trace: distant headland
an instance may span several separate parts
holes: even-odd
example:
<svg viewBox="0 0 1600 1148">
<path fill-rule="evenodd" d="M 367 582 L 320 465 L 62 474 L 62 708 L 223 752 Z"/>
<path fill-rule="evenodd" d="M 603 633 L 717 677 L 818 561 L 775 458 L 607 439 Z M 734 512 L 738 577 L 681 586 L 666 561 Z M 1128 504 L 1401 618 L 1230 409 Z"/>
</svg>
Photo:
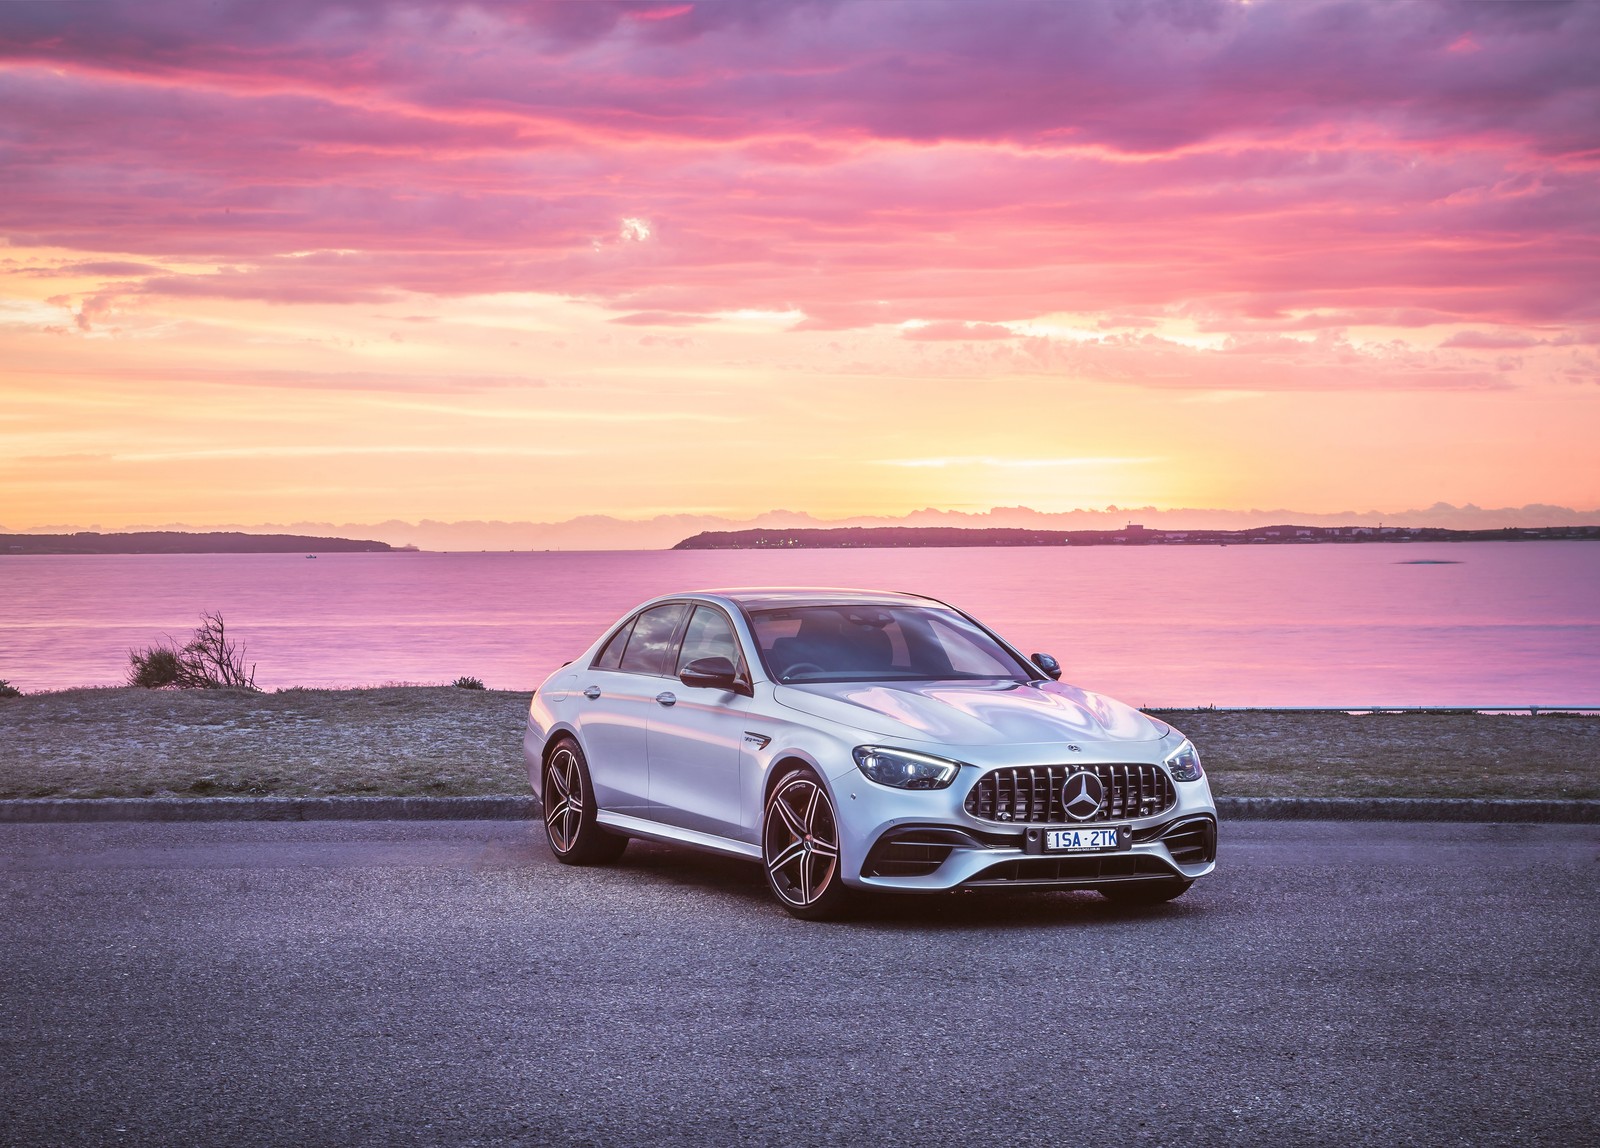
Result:
<svg viewBox="0 0 1600 1148">
<path fill-rule="evenodd" d="M 0 534 L 0 555 L 83 554 L 181 554 L 390 552 L 416 549 L 412 547 L 394 547 L 382 541 L 276 534 L 249 534 L 241 532 L 204 532 L 149 531 L 120 533 L 79 532 L 68 534 Z"/>
<path fill-rule="evenodd" d="M 962 547 L 1149 545 L 1315 544 L 1562 540 L 1600 540 L 1600 525 L 1472 530 L 1421 527 L 1280 525 L 1237 530 L 1178 530 L 1150 529 L 1132 523 L 1119 530 L 1084 530 L 1072 531 L 1006 528 L 914 527 L 878 527 L 759 529 L 703 532 L 676 543 L 674 550 Z"/>
</svg>

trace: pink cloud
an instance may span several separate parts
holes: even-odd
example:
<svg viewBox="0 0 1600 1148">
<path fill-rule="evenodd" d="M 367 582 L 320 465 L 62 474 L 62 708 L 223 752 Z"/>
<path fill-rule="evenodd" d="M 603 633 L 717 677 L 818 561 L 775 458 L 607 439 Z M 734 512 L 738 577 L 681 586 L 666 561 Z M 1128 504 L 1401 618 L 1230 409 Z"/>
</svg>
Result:
<svg viewBox="0 0 1600 1148">
<path fill-rule="evenodd" d="M 1442 342 L 1440 346 L 1444 348 L 1462 348 L 1478 350 L 1501 349 L 1517 349 L 1537 346 L 1541 344 L 1541 340 L 1525 334 L 1510 332 L 1485 332 L 1468 330 L 1456 333 Z"/>
<path fill-rule="evenodd" d="M 908 328 L 901 332 L 901 338 L 917 341 L 976 340 L 1008 339 L 1017 337 L 1017 333 L 1002 325 L 977 322 L 941 321 Z"/>
<path fill-rule="evenodd" d="M 0 7 L 0 106 L 7 110 L 0 229 L 12 242 L 84 251 L 80 273 L 140 279 L 119 289 L 149 295 L 371 302 L 401 290 L 447 294 L 535 290 L 591 299 L 620 312 L 621 325 L 682 326 L 719 310 L 800 311 L 803 330 L 924 321 L 907 339 L 1009 339 L 1001 323 L 1063 311 L 1123 316 L 1192 315 L 1204 331 L 1236 333 L 1447 324 L 1540 328 L 1543 340 L 1600 320 L 1591 270 L 1599 250 L 1600 6 L 1397 4 L 714 4 L 294 4 Z M 161 274 L 156 265 L 177 258 L 225 264 L 210 275 Z M 648 240 L 619 242 L 621 219 L 648 219 Z M 150 261 L 95 258 L 110 250 Z"/>
<path fill-rule="evenodd" d="M 647 311 L 628 314 L 608 320 L 616 324 L 640 326 L 686 326 L 703 324 L 709 321 L 707 316 L 666 311 Z"/>
</svg>

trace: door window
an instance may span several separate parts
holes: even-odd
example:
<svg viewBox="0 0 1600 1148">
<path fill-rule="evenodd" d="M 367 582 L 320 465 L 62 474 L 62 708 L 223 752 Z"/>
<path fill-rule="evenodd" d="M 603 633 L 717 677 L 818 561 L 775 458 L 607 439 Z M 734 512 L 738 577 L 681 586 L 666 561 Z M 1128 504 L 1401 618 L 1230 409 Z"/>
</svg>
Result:
<svg viewBox="0 0 1600 1148">
<path fill-rule="evenodd" d="M 685 634 L 675 672 L 680 674 L 686 665 L 701 658 L 719 656 L 728 659 L 738 672 L 742 664 L 738 643 L 727 617 L 717 608 L 701 605 L 696 607 Z"/>
<path fill-rule="evenodd" d="M 611 638 L 593 663 L 593 668 L 605 670 L 614 670 L 618 668 L 635 620 L 630 618 Z"/>
<path fill-rule="evenodd" d="M 640 614 L 632 630 L 618 667 L 621 671 L 657 675 L 664 675 L 667 671 L 673 640 L 688 608 L 687 603 L 670 603 L 647 610 Z"/>
</svg>

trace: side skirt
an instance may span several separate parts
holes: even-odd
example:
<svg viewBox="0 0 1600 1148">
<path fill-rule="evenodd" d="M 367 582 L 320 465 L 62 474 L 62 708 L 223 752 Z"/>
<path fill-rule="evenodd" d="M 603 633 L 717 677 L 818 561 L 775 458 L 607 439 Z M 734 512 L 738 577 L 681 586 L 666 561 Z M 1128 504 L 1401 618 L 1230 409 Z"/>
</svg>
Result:
<svg viewBox="0 0 1600 1148">
<path fill-rule="evenodd" d="M 599 810 L 595 817 L 599 824 L 637 837 L 686 846 L 724 855 L 731 855 L 759 861 L 762 854 L 759 846 L 707 833 L 670 826 L 636 817 Z"/>
</svg>

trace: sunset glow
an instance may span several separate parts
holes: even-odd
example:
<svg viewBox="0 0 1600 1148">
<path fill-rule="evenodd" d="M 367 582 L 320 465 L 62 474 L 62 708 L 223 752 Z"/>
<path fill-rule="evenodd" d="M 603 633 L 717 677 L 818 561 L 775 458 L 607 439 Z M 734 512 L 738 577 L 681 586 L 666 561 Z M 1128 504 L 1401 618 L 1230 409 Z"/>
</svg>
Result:
<svg viewBox="0 0 1600 1148">
<path fill-rule="evenodd" d="M 0 4 L 0 529 L 651 517 L 671 513 L 749 519 L 778 507 L 828 518 L 998 507 L 1288 507 L 1317 514 L 1458 504 L 1600 508 L 1600 5 L 1265 3 L 558 3 Z"/>
</svg>

